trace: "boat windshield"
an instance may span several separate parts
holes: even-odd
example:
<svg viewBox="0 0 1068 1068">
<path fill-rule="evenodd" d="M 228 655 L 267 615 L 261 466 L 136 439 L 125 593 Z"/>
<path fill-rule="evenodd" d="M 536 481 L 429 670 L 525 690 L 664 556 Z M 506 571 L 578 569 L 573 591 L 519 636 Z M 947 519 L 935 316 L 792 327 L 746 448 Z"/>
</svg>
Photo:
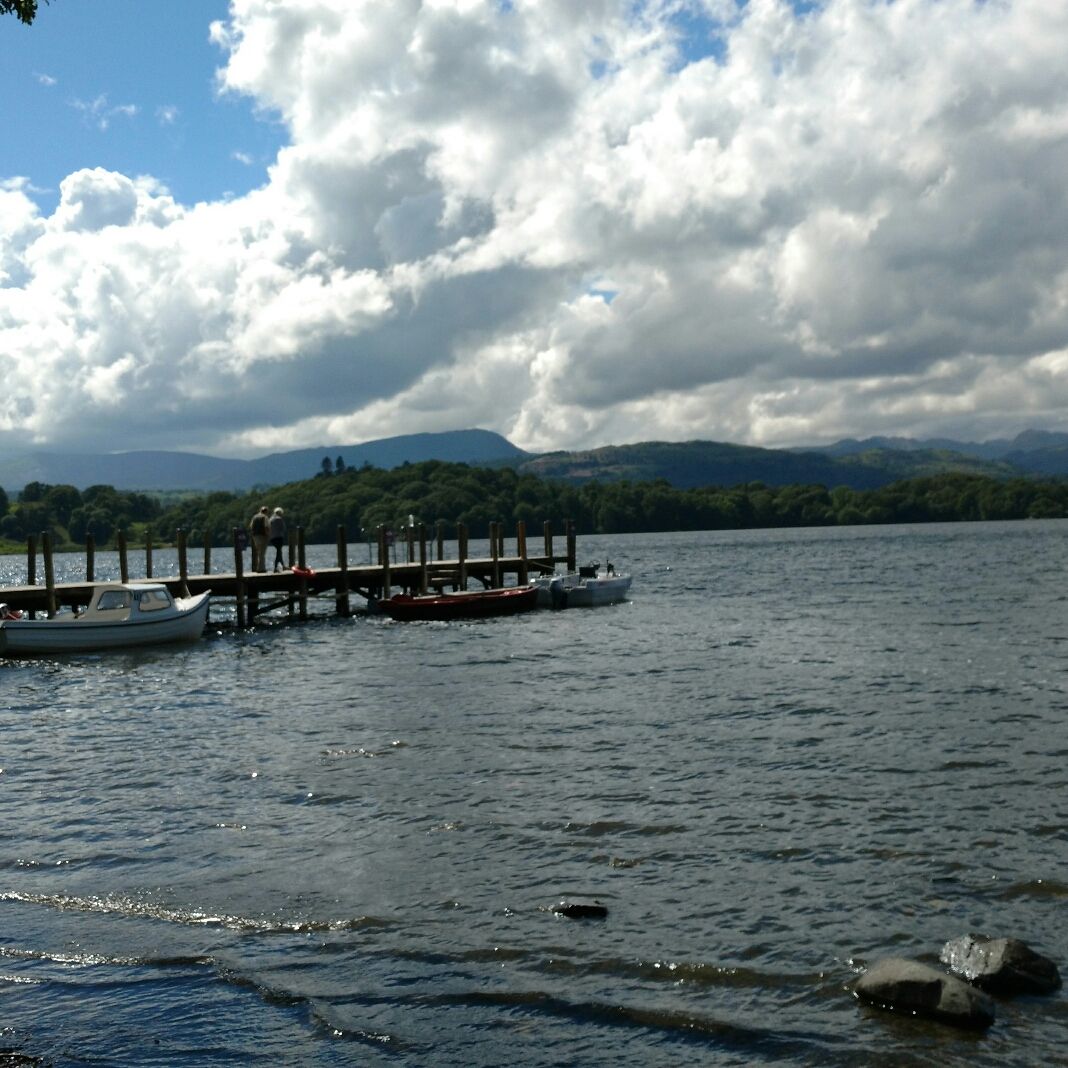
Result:
<svg viewBox="0 0 1068 1068">
<path fill-rule="evenodd" d="M 129 608 L 131 604 L 131 596 L 129 591 L 123 590 L 110 590 L 102 593 L 97 603 L 97 609 L 101 611 Z"/>
<path fill-rule="evenodd" d="M 139 608 L 141 612 L 147 612 L 159 610 L 169 607 L 172 602 L 169 592 L 165 590 L 146 590 L 138 593 Z"/>
</svg>

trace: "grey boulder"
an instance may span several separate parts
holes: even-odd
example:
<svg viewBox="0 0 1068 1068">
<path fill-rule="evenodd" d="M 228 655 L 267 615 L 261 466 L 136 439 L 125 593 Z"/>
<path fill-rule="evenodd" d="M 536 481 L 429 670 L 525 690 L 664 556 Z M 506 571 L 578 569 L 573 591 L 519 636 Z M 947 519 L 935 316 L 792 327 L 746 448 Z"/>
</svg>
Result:
<svg viewBox="0 0 1068 1068">
<path fill-rule="evenodd" d="M 946 943 L 941 952 L 940 959 L 951 971 L 984 990 L 1003 996 L 1019 994 L 1044 994 L 1053 992 L 1061 986 L 1061 978 L 1055 964 L 1017 939 L 1005 938 L 991 939 L 981 935 L 966 935 Z"/>
<path fill-rule="evenodd" d="M 901 958 L 887 958 L 874 963 L 855 985 L 854 993 L 857 998 L 876 1007 L 903 1014 L 920 1015 L 961 1027 L 980 1029 L 990 1026 L 994 1020 L 994 1004 L 986 994 L 961 980 L 922 963 Z"/>
</svg>

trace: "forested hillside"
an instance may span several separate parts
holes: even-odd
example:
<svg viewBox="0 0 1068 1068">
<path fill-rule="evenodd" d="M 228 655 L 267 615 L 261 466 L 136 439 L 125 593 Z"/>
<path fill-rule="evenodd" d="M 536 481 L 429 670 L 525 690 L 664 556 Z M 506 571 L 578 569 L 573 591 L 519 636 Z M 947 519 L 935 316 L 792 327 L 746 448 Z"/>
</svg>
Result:
<svg viewBox="0 0 1068 1068">
<path fill-rule="evenodd" d="M 151 526 L 157 544 L 172 539 L 180 526 L 197 545 L 208 534 L 215 545 L 229 544 L 234 526 L 244 527 L 259 505 L 282 506 L 291 525 L 303 526 L 308 542 L 333 542 L 339 523 L 346 527 L 350 540 L 360 540 L 382 525 L 398 531 L 410 522 L 445 523 L 450 536 L 462 521 L 476 537 L 485 536 L 490 521 L 503 520 L 510 531 L 518 519 L 525 520 L 533 536 L 547 519 L 560 531 L 564 520 L 574 519 L 581 534 L 825 525 L 1068 517 L 1068 482 L 1021 479 L 1003 480 L 957 473 L 905 480 L 872 491 L 810 484 L 774 487 L 756 481 L 732 487 L 707 486 L 677 491 L 664 481 L 570 483 L 536 478 L 515 471 L 429 461 L 388 470 L 364 467 L 319 476 L 256 494 L 215 493 L 183 499 L 166 506 L 143 494 L 122 494 L 108 487 L 94 487 L 82 493 L 70 486 L 29 485 L 14 503 L 0 490 L 0 529 L 11 552 L 27 534 L 51 529 L 58 546 L 82 544 L 87 532 L 103 547 L 120 527 L 135 537 Z"/>
</svg>

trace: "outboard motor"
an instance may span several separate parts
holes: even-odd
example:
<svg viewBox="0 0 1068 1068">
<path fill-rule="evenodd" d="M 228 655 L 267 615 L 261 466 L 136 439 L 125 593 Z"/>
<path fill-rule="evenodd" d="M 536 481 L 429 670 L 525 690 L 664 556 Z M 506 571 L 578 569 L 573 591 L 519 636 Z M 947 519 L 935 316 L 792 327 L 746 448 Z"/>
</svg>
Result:
<svg viewBox="0 0 1068 1068">
<path fill-rule="evenodd" d="M 562 609 L 567 607 L 567 601 L 568 597 L 562 576 L 556 576 L 550 581 L 548 586 L 551 605 L 552 609 Z"/>
</svg>

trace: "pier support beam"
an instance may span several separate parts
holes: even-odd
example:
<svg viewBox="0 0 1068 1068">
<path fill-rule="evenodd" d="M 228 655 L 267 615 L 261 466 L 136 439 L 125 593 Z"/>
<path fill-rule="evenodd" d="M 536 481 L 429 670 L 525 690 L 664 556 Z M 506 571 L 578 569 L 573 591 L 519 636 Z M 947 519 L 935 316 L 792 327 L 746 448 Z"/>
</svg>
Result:
<svg viewBox="0 0 1068 1068">
<path fill-rule="evenodd" d="M 236 616 L 237 626 L 243 629 L 246 625 L 246 593 L 243 569 L 243 554 L 239 539 L 240 531 L 238 527 L 233 527 L 232 532 L 234 551 L 234 568 L 236 583 Z"/>
<path fill-rule="evenodd" d="M 95 540 L 91 532 L 86 534 L 86 579 L 87 583 L 93 583 L 95 580 Z"/>
<path fill-rule="evenodd" d="M 492 584 L 494 588 L 499 588 L 502 580 L 500 562 L 501 523 L 495 521 L 490 523 L 490 535 L 492 570 Z"/>
<path fill-rule="evenodd" d="M 516 531 L 517 553 L 519 560 L 517 575 L 517 585 L 522 586 L 528 585 L 529 577 L 527 558 L 526 524 L 524 520 L 518 520 Z"/>
<path fill-rule="evenodd" d="M 466 590 L 468 577 L 467 572 L 468 538 L 466 525 L 458 522 L 457 527 L 458 555 L 457 584 L 454 588 L 458 590 Z"/>
<path fill-rule="evenodd" d="M 37 581 L 36 574 L 37 537 L 34 533 L 27 536 L 27 586 L 35 586 Z M 36 618 L 36 611 L 30 610 L 28 614 L 30 619 Z"/>
<path fill-rule="evenodd" d="M 53 550 L 51 533 L 47 531 L 41 533 L 41 540 L 44 563 L 47 598 L 47 614 L 49 619 L 54 618 L 57 612 Z"/>
<path fill-rule="evenodd" d="M 339 616 L 346 617 L 350 616 L 347 540 L 345 525 L 337 525 L 337 565 L 340 573 L 338 581 L 336 601 L 336 611 Z"/>
<path fill-rule="evenodd" d="M 182 596 L 189 597 L 188 578 L 187 545 L 187 535 L 184 529 L 179 528 L 177 532 L 177 549 L 179 569 L 179 575 L 182 585 Z"/>
<path fill-rule="evenodd" d="M 306 621 L 308 617 L 307 611 L 308 593 L 307 579 L 301 574 L 298 584 L 299 620 Z M 304 530 L 303 526 L 297 526 L 297 535 L 298 566 L 302 570 L 306 569 L 306 552 Z"/>
<path fill-rule="evenodd" d="M 428 589 L 427 548 L 427 532 L 425 523 L 421 522 L 418 527 L 419 552 L 420 574 L 420 594 L 426 594 Z"/>
<path fill-rule="evenodd" d="M 116 533 L 116 543 L 119 557 L 120 571 L 120 581 L 125 584 L 129 582 L 128 554 L 127 553 L 127 539 L 124 531 L 120 529 Z"/>
</svg>

